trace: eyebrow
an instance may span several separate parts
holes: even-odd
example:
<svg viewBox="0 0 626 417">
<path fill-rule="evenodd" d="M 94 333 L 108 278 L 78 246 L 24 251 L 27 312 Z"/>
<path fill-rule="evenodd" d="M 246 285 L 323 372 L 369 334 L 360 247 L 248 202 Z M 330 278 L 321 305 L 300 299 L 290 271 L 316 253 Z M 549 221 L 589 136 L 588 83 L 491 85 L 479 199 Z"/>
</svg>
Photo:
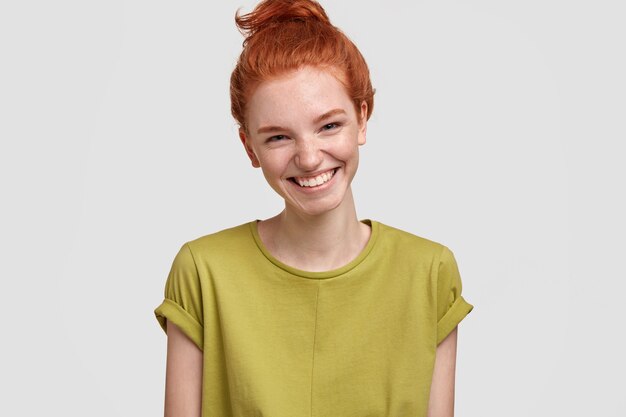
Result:
<svg viewBox="0 0 626 417">
<path fill-rule="evenodd" d="M 324 113 L 316 118 L 312 123 L 316 124 L 330 117 L 335 116 L 341 114 L 346 114 L 346 111 L 340 108 L 336 108 Z M 284 131 L 289 129 L 279 126 L 265 126 L 257 129 L 257 134 L 267 133 L 277 131 Z"/>
</svg>

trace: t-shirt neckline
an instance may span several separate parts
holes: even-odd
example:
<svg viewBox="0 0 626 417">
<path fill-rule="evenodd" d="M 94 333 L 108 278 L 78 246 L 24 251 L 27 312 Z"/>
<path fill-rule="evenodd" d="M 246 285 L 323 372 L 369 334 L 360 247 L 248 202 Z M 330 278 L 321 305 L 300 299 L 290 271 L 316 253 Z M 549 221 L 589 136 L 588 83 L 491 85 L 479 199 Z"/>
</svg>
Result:
<svg viewBox="0 0 626 417">
<path fill-rule="evenodd" d="M 258 248 L 267 259 L 276 266 L 285 271 L 295 276 L 312 279 L 324 279 L 336 277 L 346 273 L 354 268 L 362 262 L 368 255 L 374 247 L 379 233 L 379 222 L 369 219 L 364 219 L 359 221 L 370 226 L 371 232 L 368 242 L 361 252 L 352 261 L 341 267 L 333 270 L 313 272 L 299 269 L 286 264 L 276 258 L 271 254 L 262 241 L 258 229 L 259 219 L 249 222 L 250 231 L 255 242 Z"/>
</svg>

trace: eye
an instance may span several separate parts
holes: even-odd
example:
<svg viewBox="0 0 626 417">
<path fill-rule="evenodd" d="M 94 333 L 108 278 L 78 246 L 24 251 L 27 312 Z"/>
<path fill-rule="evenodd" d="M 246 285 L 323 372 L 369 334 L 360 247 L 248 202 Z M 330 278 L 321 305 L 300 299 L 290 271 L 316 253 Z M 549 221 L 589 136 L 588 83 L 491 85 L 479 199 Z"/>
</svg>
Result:
<svg viewBox="0 0 626 417">
<path fill-rule="evenodd" d="M 269 142 L 273 142 L 282 140 L 286 138 L 286 136 L 284 135 L 276 135 L 271 137 L 270 137 L 266 140 Z"/>
<path fill-rule="evenodd" d="M 342 125 L 341 124 L 337 122 L 332 122 L 334 123 L 329 123 L 323 126 L 322 130 L 331 130 L 335 128 L 337 128 Z"/>
</svg>

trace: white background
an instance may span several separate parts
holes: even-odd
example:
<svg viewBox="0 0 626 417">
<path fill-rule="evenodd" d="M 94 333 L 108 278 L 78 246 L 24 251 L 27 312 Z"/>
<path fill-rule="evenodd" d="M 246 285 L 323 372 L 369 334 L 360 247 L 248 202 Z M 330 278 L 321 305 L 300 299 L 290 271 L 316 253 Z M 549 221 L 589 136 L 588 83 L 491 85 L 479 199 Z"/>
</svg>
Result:
<svg viewBox="0 0 626 417">
<path fill-rule="evenodd" d="M 374 110 L 354 187 L 359 218 L 371 218 L 448 245 L 456 256 L 462 276 L 464 297 L 476 307 L 459 326 L 456 401 L 457 416 L 624 416 L 624 307 L 624 152 L 626 101 L 626 9 L 621 1 L 398 1 L 323 1 L 332 22 L 356 42 L 369 63 L 376 92 Z M 230 112 L 228 81 L 243 39 L 234 26 L 235 9 L 252 10 L 253 1 L 13 1 L 0 5 L 0 129 L 2 342 L 0 346 L 1 416 L 155 416 L 163 413 L 166 339 L 154 316 L 174 256 L 184 241 L 279 212 L 283 203 L 245 157 Z"/>
</svg>

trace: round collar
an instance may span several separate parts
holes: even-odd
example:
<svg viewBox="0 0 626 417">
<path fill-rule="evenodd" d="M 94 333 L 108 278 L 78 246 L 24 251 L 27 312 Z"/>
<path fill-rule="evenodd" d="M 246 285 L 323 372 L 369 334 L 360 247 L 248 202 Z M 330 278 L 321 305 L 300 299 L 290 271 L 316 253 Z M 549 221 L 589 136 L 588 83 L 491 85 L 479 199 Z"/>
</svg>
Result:
<svg viewBox="0 0 626 417">
<path fill-rule="evenodd" d="M 361 222 L 370 226 L 371 232 L 368 242 L 361 252 L 352 261 L 341 267 L 332 270 L 315 272 L 302 270 L 286 264 L 276 258 L 271 254 L 262 241 L 258 229 L 258 225 L 259 219 L 249 222 L 251 233 L 258 248 L 267 259 L 276 266 L 285 271 L 293 275 L 304 278 L 313 279 L 324 279 L 336 277 L 346 273 L 354 268 L 362 262 L 369 254 L 375 245 L 379 232 L 379 222 L 368 219 L 360 220 Z"/>
</svg>

